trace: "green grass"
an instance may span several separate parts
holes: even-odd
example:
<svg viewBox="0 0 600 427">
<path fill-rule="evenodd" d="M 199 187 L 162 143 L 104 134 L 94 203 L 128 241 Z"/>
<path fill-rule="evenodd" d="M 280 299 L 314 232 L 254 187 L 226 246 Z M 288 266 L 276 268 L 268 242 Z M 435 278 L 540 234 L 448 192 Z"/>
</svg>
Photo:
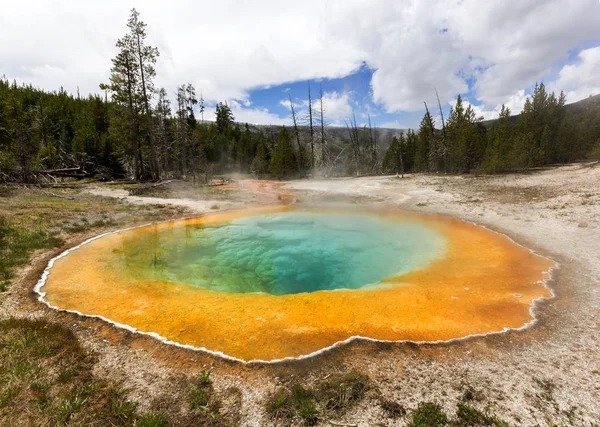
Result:
<svg viewBox="0 0 600 427">
<path fill-rule="evenodd" d="M 196 420 L 199 425 L 220 425 L 222 420 L 220 420 L 219 411 L 221 404 L 215 395 L 209 371 L 202 371 L 198 378 L 192 381 L 192 385 L 189 394 L 190 408 L 197 413 Z"/>
<path fill-rule="evenodd" d="M 456 412 L 457 420 L 451 424 L 457 426 L 480 426 L 503 427 L 508 427 L 508 423 L 496 417 L 485 414 L 470 406 L 459 403 Z"/>
<path fill-rule="evenodd" d="M 509 427 L 508 423 L 494 416 L 482 412 L 468 405 L 461 403 L 457 404 L 456 416 L 452 420 L 448 417 L 439 404 L 432 402 L 423 402 L 409 415 L 408 424 L 409 427 L 439 427 L 443 426 L 458 427 Z"/>
<path fill-rule="evenodd" d="M 161 412 L 156 413 L 150 413 L 142 415 L 135 423 L 135 427 L 170 427 L 171 424 Z"/>
<path fill-rule="evenodd" d="M 61 239 L 52 234 L 45 231 L 27 229 L 13 226 L 8 218 L 0 217 L 0 292 L 5 292 L 8 288 L 16 267 L 23 266 L 29 261 L 32 251 L 38 249 L 58 247 L 63 243 Z"/>
<path fill-rule="evenodd" d="M 290 390 L 282 389 L 277 391 L 266 403 L 266 409 L 271 418 L 288 423 L 292 421 L 295 417 L 299 418 L 307 425 L 315 425 L 318 419 L 318 410 L 315 399 L 314 391 L 310 388 L 306 388 L 298 383 L 294 383 Z"/>
<path fill-rule="evenodd" d="M 271 418 L 285 422 L 290 422 L 296 418 L 302 420 L 305 425 L 314 425 L 321 418 L 340 415 L 362 399 L 369 387 L 370 382 L 367 376 L 355 371 L 342 375 L 336 375 L 311 387 L 307 387 L 299 383 L 295 383 L 288 389 L 283 388 L 275 392 L 267 401 L 265 406 L 267 412 Z"/>
<path fill-rule="evenodd" d="M 408 424 L 409 427 L 439 427 L 448 425 L 448 418 L 439 405 L 432 402 L 426 402 L 420 404 L 416 410 L 410 416 Z"/>
<path fill-rule="evenodd" d="M 336 376 L 325 382 L 319 388 L 319 397 L 322 402 L 325 409 L 339 412 L 347 408 L 362 399 L 369 386 L 369 380 L 367 376 L 356 371 L 352 371 L 342 376 Z"/>
<path fill-rule="evenodd" d="M 34 321 L 23 319 L 10 319 L 0 321 L 0 419 L 4 425 L 95 425 L 134 426 L 138 419 L 135 412 L 137 404 L 127 399 L 126 392 L 112 384 L 94 377 L 92 373 L 94 358 L 82 348 L 71 331 L 61 326 L 43 321 Z M 64 372 L 71 372 L 73 367 L 77 367 L 76 372 L 65 377 Z"/>
</svg>

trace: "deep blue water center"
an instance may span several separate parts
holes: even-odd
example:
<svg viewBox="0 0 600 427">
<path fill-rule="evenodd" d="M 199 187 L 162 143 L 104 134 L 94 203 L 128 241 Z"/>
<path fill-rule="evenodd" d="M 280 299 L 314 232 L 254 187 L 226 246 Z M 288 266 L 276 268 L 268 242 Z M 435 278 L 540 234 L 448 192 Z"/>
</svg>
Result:
<svg viewBox="0 0 600 427">
<path fill-rule="evenodd" d="M 147 233 L 142 237 L 125 241 L 121 264 L 132 275 L 148 280 L 160 280 L 184 284 L 218 292 L 237 293 L 261 292 L 277 295 L 340 289 L 368 289 L 387 277 L 408 272 L 425 266 L 443 255 L 446 240 L 436 231 L 416 223 L 385 220 L 369 215 L 300 212 L 245 217 L 218 226 L 184 226 Z"/>
</svg>

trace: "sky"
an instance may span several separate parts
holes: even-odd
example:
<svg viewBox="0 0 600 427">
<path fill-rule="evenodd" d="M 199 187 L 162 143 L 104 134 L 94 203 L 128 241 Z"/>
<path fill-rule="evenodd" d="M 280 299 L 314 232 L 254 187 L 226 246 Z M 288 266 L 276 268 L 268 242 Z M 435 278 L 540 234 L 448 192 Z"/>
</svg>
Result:
<svg viewBox="0 0 600 427">
<path fill-rule="evenodd" d="M 207 106 L 204 119 L 213 119 L 215 102 L 228 102 L 238 122 L 279 125 L 291 125 L 289 96 L 302 119 L 307 113 L 309 83 L 316 102 L 322 89 L 326 123 L 341 126 L 354 113 L 360 125 L 370 118 L 379 127 L 416 128 L 424 114 L 424 103 L 437 112 L 436 88 L 446 115 L 459 93 L 485 120 L 497 117 L 502 103 L 518 114 L 536 83 L 542 80 L 551 91 L 565 91 L 569 103 L 600 93 L 600 0 L 313 0 L 293 1 L 279 0 L 159 1 L 101 0 L 0 0 L 0 75 L 48 90 L 63 89 L 84 95 L 99 93 L 99 83 L 108 81 L 112 59 L 117 54 L 116 41 L 127 32 L 126 21 L 133 6 L 147 25 L 148 43 L 159 48 L 156 86 L 165 88 L 173 100 L 178 85 L 192 83 L 203 96 Z"/>
</svg>

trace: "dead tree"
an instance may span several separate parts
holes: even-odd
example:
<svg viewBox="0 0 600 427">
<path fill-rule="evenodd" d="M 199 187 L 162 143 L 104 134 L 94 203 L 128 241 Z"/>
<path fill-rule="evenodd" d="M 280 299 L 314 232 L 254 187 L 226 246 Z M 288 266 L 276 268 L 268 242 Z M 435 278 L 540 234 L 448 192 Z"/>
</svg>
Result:
<svg viewBox="0 0 600 427">
<path fill-rule="evenodd" d="M 297 120 L 293 103 L 291 96 L 291 95 L 288 91 L 288 94 L 292 116 L 294 131 L 296 138 L 298 147 L 298 151 L 301 152 L 301 143 L 300 136 L 297 123 Z"/>
<path fill-rule="evenodd" d="M 354 110 L 352 112 L 352 117 L 349 123 L 346 120 L 346 126 L 348 130 L 350 139 L 350 143 L 352 151 L 352 157 L 355 167 L 356 176 L 360 176 L 361 153 L 360 144 L 360 136 L 358 131 L 358 127 L 356 121 Z"/>
<path fill-rule="evenodd" d="M 377 129 L 374 133 L 373 126 L 371 120 L 370 113 L 368 116 L 369 139 L 370 161 L 370 172 L 375 174 L 378 160 L 377 157 L 377 134 L 376 136 Z"/>
<path fill-rule="evenodd" d="M 28 176 L 29 168 L 29 164 L 26 152 L 27 135 L 24 127 L 22 121 L 16 101 L 13 98 L 12 103 L 13 111 L 15 120 L 17 125 L 16 130 L 16 143 L 17 159 L 20 167 L 21 179 L 22 182 L 26 182 Z"/>
<path fill-rule="evenodd" d="M 308 83 L 308 97 L 309 119 L 310 138 L 311 154 L 311 169 L 314 169 L 315 164 L 314 147 L 314 136 L 313 119 L 312 102 L 310 84 L 310 80 Z"/>
<path fill-rule="evenodd" d="M 40 109 L 39 107 L 40 115 L 40 123 L 41 127 L 42 139 L 43 147 L 47 147 L 47 135 L 45 122 L 44 109 L 44 101 L 43 103 L 44 93 L 40 91 Z"/>
<path fill-rule="evenodd" d="M 435 89 L 437 99 L 441 117 L 442 123 L 442 155 L 444 163 L 444 172 L 447 172 L 447 152 L 448 150 L 446 133 L 445 122 L 440 100 L 439 95 L 437 89 Z"/>
<path fill-rule="evenodd" d="M 326 164 L 326 158 L 325 135 L 325 126 L 324 115 L 323 94 L 322 85 L 320 85 L 320 112 L 319 110 L 320 116 L 321 138 L 321 163 L 324 168 Z"/>
</svg>

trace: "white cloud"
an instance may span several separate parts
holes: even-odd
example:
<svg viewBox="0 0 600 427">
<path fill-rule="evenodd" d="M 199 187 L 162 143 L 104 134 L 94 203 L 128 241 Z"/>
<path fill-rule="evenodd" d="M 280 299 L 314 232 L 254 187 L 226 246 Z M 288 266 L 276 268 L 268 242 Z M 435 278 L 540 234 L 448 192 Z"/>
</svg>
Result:
<svg viewBox="0 0 600 427">
<path fill-rule="evenodd" d="M 323 93 L 323 100 L 324 120 L 327 125 L 339 126 L 352 115 L 353 103 L 351 92 L 343 92 L 331 91 Z M 300 122 L 307 121 L 309 103 L 308 98 L 304 99 L 292 99 L 295 112 L 297 118 Z M 317 92 L 312 92 L 313 113 L 316 119 L 319 115 L 320 107 L 320 94 Z M 279 104 L 287 109 L 291 115 L 290 103 L 289 99 L 281 99 Z"/>
<path fill-rule="evenodd" d="M 267 108 L 253 107 L 246 103 L 233 100 L 227 103 L 230 106 L 236 122 L 242 123 L 276 125 L 285 125 L 287 126 L 291 124 L 291 119 L 279 116 L 270 112 Z M 214 111 L 208 120 L 216 120 Z"/>
<path fill-rule="evenodd" d="M 597 37 L 600 26 L 600 6 L 596 0 L 523 0 L 516 2 L 497 0 L 482 1 L 478 0 L 449 1 L 445 0 L 418 1 L 414 0 L 379 3 L 354 1 L 349 4 L 335 4 L 331 9 L 333 33 L 339 37 L 352 37 L 353 45 L 363 52 L 369 65 L 376 69 L 372 82 L 374 100 L 382 103 L 389 112 L 422 110 L 424 100 L 431 104 L 435 103 L 434 86 L 438 89 L 443 104 L 468 90 L 467 81 L 473 80 L 476 99 L 488 105 L 500 104 L 517 91 L 528 87 L 548 74 L 557 63 L 566 59 L 569 51 L 583 41 Z"/>
<path fill-rule="evenodd" d="M 564 91 L 569 104 L 585 98 L 591 95 L 595 95 L 600 93 L 600 81 L 598 77 L 598 72 L 600 69 L 600 46 L 594 48 L 586 49 L 581 51 L 578 56 L 578 62 L 569 65 L 565 65 L 560 71 L 557 79 L 549 85 L 549 89 L 557 92 Z"/>
<path fill-rule="evenodd" d="M 471 104 L 468 99 L 464 99 L 465 108 L 469 105 L 471 105 L 477 117 L 483 117 L 484 120 L 491 120 L 499 117 L 502 106 L 502 104 L 498 104 L 489 110 L 484 104 L 478 105 Z M 509 97 L 507 101 L 503 103 L 510 111 L 511 115 L 519 114 L 523 109 L 526 100 L 529 95 L 526 95 L 524 90 L 520 90 L 513 95 Z M 455 103 L 451 103 L 453 106 Z"/>
<path fill-rule="evenodd" d="M 516 2 L 501 0 L 345 0 L 290 2 L 267 0 L 244 3 L 232 0 L 187 2 L 175 0 L 168 4 L 157 0 L 138 1 L 130 0 L 79 1 L 71 0 L 21 0 L 17 2 L 3 1 L 0 19 L 0 74 L 52 90 L 62 86 L 74 93 L 79 85 L 82 94 L 98 92 L 98 83 L 107 81 L 117 38 L 124 35 L 130 8 L 136 6 L 147 24 L 149 42 L 160 49 L 161 56 L 157 65 L 157 84 L 172 94 L 178 84 L 192 82 L 208 102 L 234 99 L 247 100 L 250 89 L 309 79 L 342 77 L 352 73 L 365 62 L 375 70 L 371 83 L 372 99 L 390 112 L 423 110 L 423 100 L 434 106 L 436 86 L 443 104 L 474 87 L 472 95 L 483 107 L 485 115 L 502 103 L 520 104 L 518 92 L 549 75 L 567 59 L 568 51 L 597 36 L 600 25 L 600 6 L 597 0 L 523 0 Z M 598 65 L 598 50 L 588 49 L 583 51 L 577 64 L 563 67 L 555 86 L 565 88 L 571 101 L 599 88 L 594 79 Z M 342 119 L 353 101 L 344 99 L 351 87 L 330 100 L 329 112 L 333 121 Z M 250 119 L 277 120 L 269 111 L 246 106 L 238 111 Z"/>
<path fill-rule="evenodd" d="M 333 122 L 338 124 L 348 118 L 352 115 L 351 94 L 348 92 L 339 93 L 335 91 L 323 93 L 323 101 L 325 121 Z M 317 108 L 321 108 L 318 104 L 319 100 L 317 98 Z"/>
</svg>

